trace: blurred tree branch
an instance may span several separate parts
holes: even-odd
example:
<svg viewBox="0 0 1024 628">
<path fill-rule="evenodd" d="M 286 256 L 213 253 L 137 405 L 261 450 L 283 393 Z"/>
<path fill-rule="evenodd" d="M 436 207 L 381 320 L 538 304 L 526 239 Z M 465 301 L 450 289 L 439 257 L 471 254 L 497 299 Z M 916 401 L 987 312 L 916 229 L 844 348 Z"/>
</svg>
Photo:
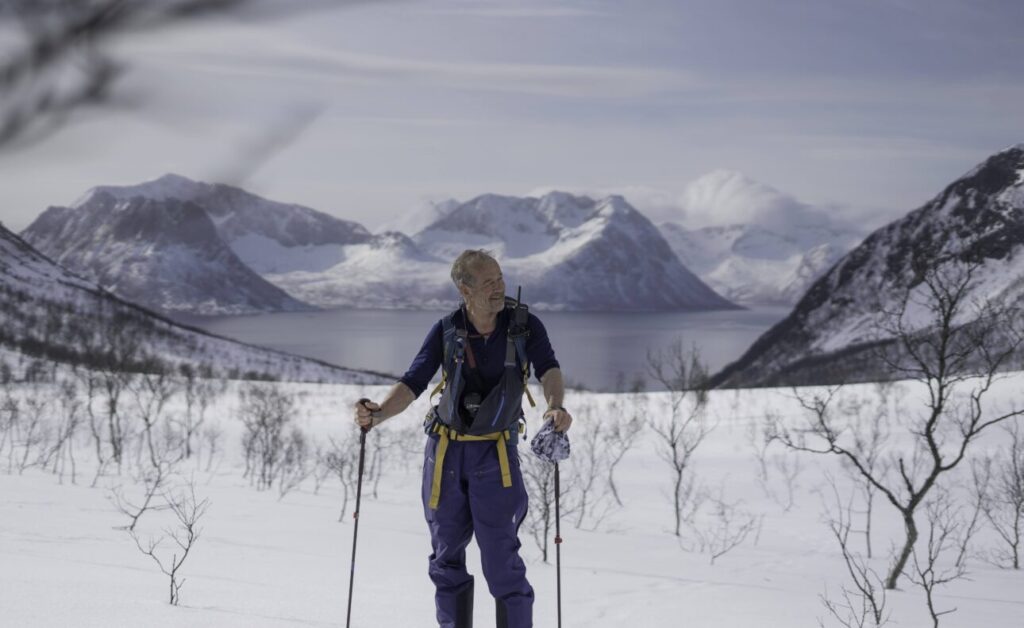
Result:
<svg viewBox="0 0 1024 628">
<path fill-rule="evenodd" d="M 61 126 L 72 111 L 84 105 L 109 103 L 113 85 L 128 65 L 109 51 L 108 46 L 116 37 L 135 32 L 220 16 L 266 19 L 310 10 L 333 8 L 354 4 L 352 0 L 0 0 L 0 151 L 35 142 Z"/>
</svg>

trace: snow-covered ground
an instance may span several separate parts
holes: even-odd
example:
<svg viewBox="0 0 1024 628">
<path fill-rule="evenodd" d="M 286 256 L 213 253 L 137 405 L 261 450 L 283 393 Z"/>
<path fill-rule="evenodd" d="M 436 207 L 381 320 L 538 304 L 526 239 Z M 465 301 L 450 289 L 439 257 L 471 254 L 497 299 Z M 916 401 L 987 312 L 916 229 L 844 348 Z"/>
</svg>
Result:
<svg viewBox="0 0 1024 628">
<path fill-rule="evenodd" d="M 6 451 L 0 452 L 0 626 L 208 626 L 344 626 L 353 525 L 350 514 L 339 524 L 341 485 L 329 480 L 314 495 L 312 479 L 279 500 L 278 490 L 256 491 L 243 476 L 236 382 L 209 413 L 223 430 L 226 450 L 206 472 L 206 451 L 179 466 L 176 484 L 194 476 L 197 496 L 212 504 L 201 522 L 202 535 L 182 569 L 186 580 L 178 607 L 167 604 L 168 580 L 120 528 L 127 520 L 111 503 L 109 487 L 122 484 L 127 495 L 139 493 L 128 475 L 105 475 L 90 489 L 94 466 L 84 428 L 77 447 L 78 484 L 37 468 L 7 472 Z M 615 473 L 623 503 L 595 530 L 576 529 L 571 515 L 562 520 L 563 617 L 565 627 L 639 627 L 789 628 L 839 625 L 822 608 L 820 593 L 838 594 L 848 575 L 825 519 L 825 508 L 834 504 L 825 473 L 834 475 L 845 498 L 852 485 L 834 458 L 768 449 L 768 485 L 760 485 L 752 430 L 772 411 L 790 426 L 801 426 L 803 418 L 791 391 L 766 389 L 712 392 L 707 415 L 718 425 L 693 456 L 692 469 L 698 482 L 762 522 L 759 530 L 715 562 L 696 548 L 694 532 L 685 526 L 681 539 L 674 536 L 669 469 L 656 453 L 657 436 L 646 427 Z M 372 486 L 364 486 L 352 624 L 364 628 L 433 626 L 433 590 L 426 573 L 429 540 L 419 496 L 422 436 L 415 434 L 426 406 L 426 394 L 404 414 L 379 429 L 408 445 L 404 453 L 393 447 L 375 498 Z M 937 589 L 939 610 L 958 609 L 940 620 L 947 628 L 1018 628 L 1024 624 L 1024 571 L 1005 570 L 972 558 L 968 577 Z M 361 395 L 380 400 L 387 387 L 344 385 L 285 384 L 298 400 L 297 423 L 318 442 L 355 437 L 348 410 Z M 575 412 L 574 455 L 581 456 L 587 422 L 626 420 L 624 413 L 640 404 L 648 417 L 665 417 L 667 392 L 635 396 L 569 393 L 565 405 Z M 535 626 L 556 626 L 555 567 L 542 561 L 540 551 L 523 526 L 523 552 L 536 596 Z M 931 626 L 922 591 L 905 579 L 888 597 L 893 627 Z M 895 511 L 881 498 L 875 499 L 873 568 L 884 574 L 887 549 L 902 531 Z M 475 625 L 493 626 L 493 611 L 474 546 L 470 547 L 469 570 L 477 576 Z M 995 409 L 1020 400 L 1024 372 L 1000 381 L 989 398 Z M 145 513 L 136 528 L 143 540 L 171 522 L 168 512 Z M 792 507 L 787 510 L 786 486 L 779 469 L 800 460 Z M 914 412 L 921 397 L 911 389 L 898 393 L 905 417 Z M 846 387 L 844 399 L 876 399 L 874 386 Z M 992 429 L 979 443 L 975 453 L 998 446 L 1002 432 Z M 977 536 L 973 551 L 982 552 L 996 541 L 985 528 Z M 14 395 L 47 393 L 14 385 Z M 537 430 L 539 412 L 530 411 L 530 432 Z M 906 445 L 908 436 L 896 434 L 892 446 Z M 853 550 L 862 551 L 862 542 L 854 533 Z M 698 527 L 710 525 L 707 516 L 697 516 Z M 563 478 L 571 477 L 571 465 L 564 463 Z"/>
</svg>

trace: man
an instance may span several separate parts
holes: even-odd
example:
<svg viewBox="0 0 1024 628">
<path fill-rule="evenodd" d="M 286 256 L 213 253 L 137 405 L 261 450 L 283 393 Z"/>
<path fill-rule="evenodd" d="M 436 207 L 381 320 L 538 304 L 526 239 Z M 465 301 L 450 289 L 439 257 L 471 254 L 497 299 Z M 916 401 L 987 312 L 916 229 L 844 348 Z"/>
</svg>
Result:
<svg viewBox="0 0 1024 628">
<path fill-rule="evenodd" d="M 522 399 L 530 364 L 541 383 L 547 405 L 543 418 L 552 420 L 557 431 L 565 432 L 573 420 L 563 407 L 564 386 L 560 369 L 540 319 L 507 299 L 500 265 L 486 251 L 466 250 L 453 263 L 451 276 L 463 300 L 462 306 L 433 325 L 412 365 L 379 405 L 367 400 L 356 404 L 355 421 L 367 430 L 406 409 L 425 389 L 440 365 L 443 369 L 441 398 L 428 417 L 422 492 L 425 516 L 430 530 L 433 551 L 429 560 L 429 574 L 436 587 L 436 616 L 441 628 L 472 628 L 473 577 L 466 570 L 465 549 L 474 534 L 478 540 L 484 574 L 497 608 L 498 628 L 531 628 L 534 591 L 526 579 L 524 563 L 519 555 L 518 529 L 526 514 L 527 498 L 516 451 Z"/>
</svg>

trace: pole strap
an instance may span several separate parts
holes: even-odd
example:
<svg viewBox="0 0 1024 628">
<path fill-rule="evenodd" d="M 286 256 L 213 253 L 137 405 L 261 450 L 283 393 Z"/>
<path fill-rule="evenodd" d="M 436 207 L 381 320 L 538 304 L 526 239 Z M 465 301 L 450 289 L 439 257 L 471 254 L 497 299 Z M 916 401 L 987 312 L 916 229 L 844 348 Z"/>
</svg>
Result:
<svg viewBox="0 0 1024 628">
<path fill-rule="evenodd" d="M 484 441 L 494 441 L 496 445 L 502 479 L 502 487 L 511 489 L 512 483 L 511 472 L 509 462 L 507 444 L 510 438 L 509 430 L 500 431 L 482 435 L 470 435 L 457 432 L 440 423 L 435 423 L 433 431 L 439 435 L 439 440 L 435 456 L 435 461 L 429 508 L 433 510 L 437 509 L 439 503 L 443 473 L 443 466 L 449 443 L 453 441 L 477 442 Z"/>
</svg>

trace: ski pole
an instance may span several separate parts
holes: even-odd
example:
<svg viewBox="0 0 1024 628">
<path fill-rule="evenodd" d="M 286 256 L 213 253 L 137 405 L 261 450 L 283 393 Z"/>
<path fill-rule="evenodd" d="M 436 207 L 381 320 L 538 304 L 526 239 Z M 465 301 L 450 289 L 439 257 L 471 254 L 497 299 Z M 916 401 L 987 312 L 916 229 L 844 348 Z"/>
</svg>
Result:
<svg viewBox="0 0 1024 628">
<path fill-rule="evenodd" d="M 361 489 L 364 470 L 366 436 L 369 429 L 368 427 L 360 427 L 360 448 L 358 470 L 357 493 L 354 514 L 354 525 L 349 589 L 348 594 L 348 603 L 346 623 L 346 628 L 350 628 L 351 624 L 351 615 L 357 540 L 358 534 L 359 516 L 361 497 Z M 364 406 L 371 401 L 365 398 L 361 398 L 358 403 Z M 378 412 L 371 412 L 371 416 L 375 416 Z"/>
<path fill-rule="evenodd" d="M 555 542 L 556 548 L 557 600 L 557 604 L 558 628 L 562 627 L 561 596 L 561 572 L 560 547 L 562 543 L 562 539 L 560 535 L 560 479 L 558 462 L 555 462 L 554 480 L 555 486 L 555 498 L 556 530 Z"/>
</svg>

